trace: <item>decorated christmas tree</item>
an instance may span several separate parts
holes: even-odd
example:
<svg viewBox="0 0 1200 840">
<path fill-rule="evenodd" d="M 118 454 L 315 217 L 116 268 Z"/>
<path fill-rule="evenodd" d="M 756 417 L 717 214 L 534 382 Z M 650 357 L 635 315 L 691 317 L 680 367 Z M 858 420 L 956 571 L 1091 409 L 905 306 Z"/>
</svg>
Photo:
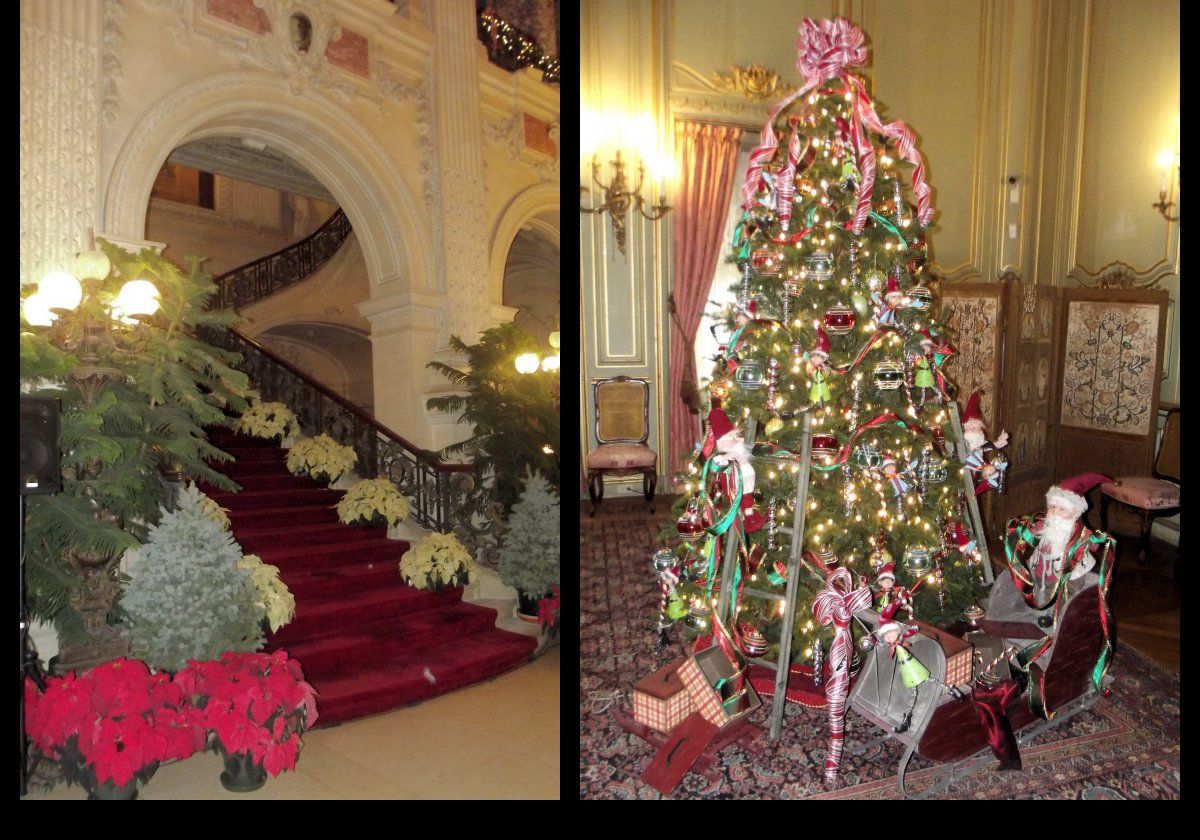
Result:
<svg viewBox="0 0 1200 840">
<path fill-rule="evenodd" d="M 792 661 L 812 661 L 828 650 L 834 631 L 814 620 L 813 605 L 830 572 L 840 566 L 874 589 L 873 606 L 881 610 L 891 603 L 932 624 L 951 625 L 982 595 L 983 571 L 964 486 L 959 430 L 952 416 L 953 380 L 951 335 L 940 319 L 936 284 L 926 275 L 927 231 L 935 216 L 913 132 L 903 122 L 884 122 L 855 69 L 867 61 L 862 31 L 845 21 L 803 22 L 798 47 L 802 87 L 771 110 L 741 186 L 744 212 L 731 247 L 742 276 L 735 305 L 728 310 L 709 393 L 709 426 L 702 449 L 681 479 L 686 491 L 677 528 L 682 539 L 675 549 L 679 579 L 676 594 L 690 609 L 686 623 L 694 634 L 708 633 L 717 599 L 728 532 L 740 542 L 731 611 L 720 617 L 749 657 L 776 650 L 782 633 L 792 633 Z M 741 596 L 745 587 L 784 593 L 793 539 L 804 541 L 794 627 L 782 627 L 780 603 Z M 786 535 L 798 503 L 806 507 L 803 535 Z M 809 479 L 798 488 L 803 453 L 808 451 Z"/>
</svg>

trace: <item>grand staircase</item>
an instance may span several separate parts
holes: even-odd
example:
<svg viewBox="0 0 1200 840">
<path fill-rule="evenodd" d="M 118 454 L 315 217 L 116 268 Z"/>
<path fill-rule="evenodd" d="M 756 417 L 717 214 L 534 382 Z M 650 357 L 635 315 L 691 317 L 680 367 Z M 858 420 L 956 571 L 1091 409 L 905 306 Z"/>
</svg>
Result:
<svg viewBox="0 0 1200 840">
<path fill-rule="evenodd" d="M 222 492 L 208 486 L 203 490 L 229 513 L 233 535 L 244 551 L 280 568 L 281 577 L 296 598 L 296 619 L 268 638 L 268 650 L 284 649 L 303 666 L 306 677 L 318 692 L 319 725 L 328 725 L 408 705 L 492 677 L 529 661 L 537 642 L 533 638 L 495 629 L 497 611 L 463 602 L 461 587 L 438 594 L 415 589 L 402 583 L 397 566 L 409 543 L 387 539 L 386 529 L 340 524 L 334 507 L 343 492 L 323 488 L 305 477 L 290 476 L 285 464 L 287 450 L 273 443 L 212 429 L 211 442 L 236 458 L 217 467 L 244 487 L 241 492 Z"/>
<path fill-rule="evenodd" d="M 461 587 L 435 594 L 403 584 L 397 566 L 409 543 L 387 539 L 386 529 L 343 525 L 334 507 L 343 494 L 289 473 L 285 463 L 287 451 L 274 443 L 210 428 L 210 441 L 235 459 L 212 465 L 243 487 L 240 493 L 201 488 L 228 512 L 234 537 L 245 552 L 279 568 L 281 577 L 297 600 L 295 620 L 268 637 L 268 650 L 287 649 L 318 693 L 319 727 L 409 705 L 497 675 L 529 661 L 537 644 L 534 638 L 496 629 L 497 611 L 463 602 Z M 207 341 L 243 354 L 242 368 L 266 401 L 283 401 L 295 411 L 306 434 L 326 433 L 357 450 L 357 469 L 366 477 L 388 476 L 413 501 L 412 522 L 432 530 L 459 530 L 477 537 L 466 500 L 474 486 L 472 465 L 446 464 L 385 427 L 373 418 L 237 330 L 206 333 Z M 288 248 L 219 277 L 217 306 L 242 305 L 304 280 L 336 251 L 350 230 L 340 209 L 314 234 Z"/>
</svg>

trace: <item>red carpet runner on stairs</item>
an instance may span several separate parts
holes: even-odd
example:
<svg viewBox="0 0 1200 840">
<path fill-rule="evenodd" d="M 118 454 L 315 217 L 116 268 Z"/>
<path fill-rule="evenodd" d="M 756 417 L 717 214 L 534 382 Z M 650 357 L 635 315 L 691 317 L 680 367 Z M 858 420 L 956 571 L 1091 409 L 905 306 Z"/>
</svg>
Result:
<svg viewBox="0 0 1200 840">
<path fill-rule="evenodd" d="M 529 661 L 537 640 L 495 628 L 496 610 L 461 602 L 461 587 L 437 595 L 404 585 L 396 568 L 409 543 L 387 539 L 384 528 L 354 527 L 340 523 L 335 506 L 343 492 L 322 488 L 308 478 L 291 476 L 285 465 L 287 450 L 269 442 L 217 429 L 209 432 L 212 443 L 236 458 L 215 467 L 243 486 L 241 493 L 222 492 L 206 486 L 200 488 L 229 512 L 233 535 L 246 554 L 257 554 L 263 562 L 276 566 L 296 600 L 295 620 L 268 637 L 267 650 L 286 649 L 301 665 L 318 694 L 319 727 L 403 707 L 495 676 Z"/>
</svg>

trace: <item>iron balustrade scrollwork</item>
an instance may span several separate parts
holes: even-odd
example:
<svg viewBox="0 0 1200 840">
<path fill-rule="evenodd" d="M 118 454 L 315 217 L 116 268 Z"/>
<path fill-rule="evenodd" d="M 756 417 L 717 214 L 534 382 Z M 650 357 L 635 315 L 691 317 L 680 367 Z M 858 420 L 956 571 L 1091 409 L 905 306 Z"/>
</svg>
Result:
<svg viewBox="0 0 1200 840">
<path fill-rule="evenodd" d="M 336 253 L 352 230 L 344 211 L 340 207 L 317 230 L 303 239 L 276 252 L 218 276 L 214 281 L 219 289 L 213 304 L 217 308 L 234 308 L 257 301 L 279 290 L 303 281 Z"/>
<path fill-rule="evenodd" d="M 240 367 L 265 401 L 285 403 L 295 414 L 304 433 L 314 435 L 323 433 L 355 450 L 357 457 L 355 471 L 364 478 L 388 477 L 412 503 L 410 517 L 423 527 L 445 533 L 453 532 L 482 564 L 494 566 L 505 525 L 499 515 L 500 508 L 492 493 L 490 477 L 477 477 L 475 465 L 441 462 L 436 453 L 416 446 L 254 340 L 235 329 L 221 330 L 204 329 L 203 339 L 216 346 L 242 354 Z"/>
</svg>

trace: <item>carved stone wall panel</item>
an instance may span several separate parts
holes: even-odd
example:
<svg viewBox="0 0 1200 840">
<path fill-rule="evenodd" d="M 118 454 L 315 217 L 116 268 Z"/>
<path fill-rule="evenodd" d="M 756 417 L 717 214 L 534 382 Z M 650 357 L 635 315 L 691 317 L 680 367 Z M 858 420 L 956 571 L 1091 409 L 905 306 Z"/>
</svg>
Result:
<svg viewBox="0 0 1200 840">
<path fill-rule="evenodd" d="M 1068 426 L 1137 435 L 1147 434 L 1152 427 L 1151 400 L 1158 383 L 1155 379 L 1159 310 L 1157 306 L 1111 302 L 1071 301 L 1068 309 L 1061 409 L 1062 423 Z"/>
</svg>

